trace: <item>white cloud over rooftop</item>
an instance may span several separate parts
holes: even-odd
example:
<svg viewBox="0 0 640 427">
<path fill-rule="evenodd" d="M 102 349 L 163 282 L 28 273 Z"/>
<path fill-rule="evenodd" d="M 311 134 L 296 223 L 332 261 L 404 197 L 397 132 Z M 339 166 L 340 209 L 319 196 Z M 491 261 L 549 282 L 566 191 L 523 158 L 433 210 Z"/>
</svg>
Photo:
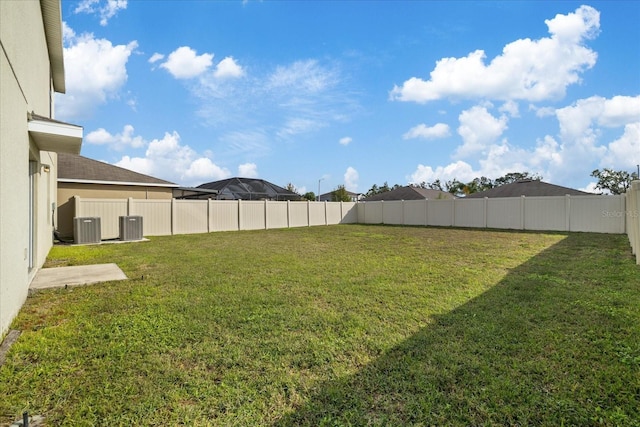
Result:
<svg viewBox="0 0 640 427">
<path fill-rule="evenodd" d="M 483 99 L 540 101 L 560 98 L 565 95 L 567 87 L 580 81 L 580 76 L 583 71 L 594 66 L 597 58 L 597 53 L 585 46 L 584 41 L 595 37 L 599 30 L 599 12 L 590 6 L 582 6 L 567 15 L 558 15 L 553 19 L 545 21 L 549 29 L 550 36 L 538 40 L 520 39 L 505 45 L 501 54 L 495 57 L 487 64 L 485 50 L 476 50 L 463 57 L 457 58 L 453 57 L 443 58 L 437 61 L 427 80 L 420 77 L 411 77 L 400 86 L 395 86 L 389 96 L 393 100 L 423 103 L 445 98 L 460 99 Z"/>
</svg>

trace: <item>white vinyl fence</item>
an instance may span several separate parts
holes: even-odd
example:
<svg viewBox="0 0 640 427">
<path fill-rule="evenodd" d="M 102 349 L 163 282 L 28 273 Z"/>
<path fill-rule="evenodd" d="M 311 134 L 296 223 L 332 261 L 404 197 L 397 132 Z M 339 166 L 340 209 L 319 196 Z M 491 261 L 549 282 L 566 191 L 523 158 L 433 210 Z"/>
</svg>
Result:
<svg viewBox="0 0 640 427">
<path fill-rule="evenodd" d="M 468 199 L 389 201 L 366 202 L 358 204 L 358 222 L 368 224 L 443 226 L 552 231 L 574 231 L 608 233 L 625 233 L 626 221 L 625 196 L 567 196 L 554 197 L 524 197 Z"/>
<path fill-rule="evenodd" d="M 625 213 L 627 225 L 626 231 L 629 238 L 633 253 L 635 254 L 637 264 L 640 264 L 640 181 L 634 181 L 631 187 L 626 194 L 626 203 L 627 209 Z"/>
<path fill-rule="evenodd" d="M 250 201 L 184 200 L 171 199 L 163 200 L 135 199 L 112 199 L 82 198 L 75 196 L 75 217 L 101 217 L 101 239 L 115 239 L 119 237 L 119 216 L 143 216 L 143 232 L 144 236 L 202 233 L 221 231 L 248 230 L 312 226 L 357 222 L 356 202 Z"/>
<path fill-rule="evenodd" d="M 363 202 L 226 201 L 208 200 L 162 200 L 75 198 L 75 217 L 101 217 L 102 239 L 114 239 L 119 237 L 119 216 L 134 215 L 143 217 L 143 232 L 145 236 L 299 227 L 348 223 L 436 226 L 552 231 L 589 232 L 627 234 L 637 261 L 640 265 L 640 181 L 635 181 L 627 194 L 618 196 L 577 196 L 428 200 Z"/>
</svg>

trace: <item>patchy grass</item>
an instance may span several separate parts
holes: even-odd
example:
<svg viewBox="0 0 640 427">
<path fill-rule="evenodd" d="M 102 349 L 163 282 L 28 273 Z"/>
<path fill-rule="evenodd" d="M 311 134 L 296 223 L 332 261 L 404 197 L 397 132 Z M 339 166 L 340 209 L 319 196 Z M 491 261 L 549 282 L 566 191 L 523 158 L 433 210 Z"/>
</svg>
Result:
<svg viewBox="0 0 640 427">
<path fill-rule="evenodd" d="M 386 425 L 640 425 L 640 268 L 633 263 L 625 236 L 592 234 L 544 234 L 478 230 L 351 225 L 262 231 L 252 231 L 152 238 L 150 242 L 99 246 L 55 247 L 50 254 L 51 266 L 116 262 L 132 280 L 63 290 L 42 291 L 30 297 L 12 327 L 23 331 L 0 370 L 0 424 L 13 422 L 25 411 L 44 415 L 49 425 L 234 425 L 309 426 Z"/>
</svg>

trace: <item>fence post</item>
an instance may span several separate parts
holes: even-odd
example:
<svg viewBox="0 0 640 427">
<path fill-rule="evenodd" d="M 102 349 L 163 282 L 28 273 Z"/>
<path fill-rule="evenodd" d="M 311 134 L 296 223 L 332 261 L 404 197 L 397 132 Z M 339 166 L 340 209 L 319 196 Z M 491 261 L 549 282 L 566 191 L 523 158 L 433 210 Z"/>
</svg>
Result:
<svg viewBox="0 0 640 427">
<path fill-rule="evenodd" d="M 628 191 L 628 199 L 629 205 L 626 212 L 628 224 L 628 236 L 632 246 L 632 250 L 636 257 L 636 263 L 640 265 L 640 180 L 631 182 L 631 187 Z"/>
<path fill-rule="evenodd" d="M 310 227 L 311 225 L 311 210 L 310 206 L 311 201 L 309 200 L 307 200 L 307 226 Z"/>
<path fill-rule="evenodd" d="M 324 202 L 324 210 L 325 226 L 329 225 L 328 224 L 328 219 L 327 206 L 328 201 L 326 199 Z"/>
<path fill-rule="evenodd" d="M 425 198 L 425 224 L 423 225 L 428 226 L 429 224 L 429 219 L 428 212 L 429 204 L 429 200 Z"/>
<path fill-rule="evenodd" d="M 455 216 L 456 208 L 456 198 L 452 199 L 452 215 L 451 222 L 452 226 L 456 226 Z"/>
<path fill-rule="evenodd" d="M 171 202 L 171 235 L 174 235 L 176 232 L 176 220 L 177 222 L 176 215 L 176 199 L 172 197 Z"/>
<path fill-rule="evenodd" d="M 290 225 L 291 219 L 290 204 L 290 200 L 287 200 L 287 228 L 291 228 L 291 223 Z"/>
<path fill-rule="evenodd" d="M 484 217 L 484 228 L 488 228 L 488 207 L 489 199 L 488 197 L 484 197 L 484 203 L 483 207 Z"/>
<path fill-rule="evenodd" d="M 75 217 L 81 217 L 82 210 L 81 209 L 81 200 L 80 196 L 77 196 L 77 195 L 73 197 L 74 199 L 74 213 Z"/>
<path fill-rule="evenodd" d="M 242 230 L 242 217 L 243 219 L 242 210 L 242 200 L 240 199 L 238 199 L 238 230 Z"/>
<path fill-rule="evenodd" d="M 621 224 L 619 225 L 621 226 L 620 233 L 626 233 L 627 227 L 627 222 L 629 222 L 633 220 L 631 218 L 627 218 L 626 211 L 626 199 L 627 201 L 625 194 L 623 194 L 618 196 L 620 201 L 620 210 L 621 212 L 625 212 L 625 215 L 623 215 L 623 220 Z"/>
<path fill-rule="evenodd" d="M 571 197 L 568 193 L 566 196 L 565 194 L 565 210 L 566 214 L 565 221 L 565 231 L 571 231 L 571 224 L 570 220 L 571 214 Z"/>
<path fill-rule="evenodd" d="M 267 202 L 268 202 L 265 198 L 264 203 L 264 216 L 265 226 L 265 230 L 268 229 L 268 209 Z"/>
<path fill-rule="evenodd" d="M 525 228 L 525 199 L 526 199 L 524 195 L 521 196 L 520 209 L 520 229 L 524 230 Z"/>
<path fill-rule="evenodd" d="M 207 199 L 207 232 L 209 233 L 213 230 L 212 223 L 211 213 L 212 211 L 212 199 Z"/>
</svg>

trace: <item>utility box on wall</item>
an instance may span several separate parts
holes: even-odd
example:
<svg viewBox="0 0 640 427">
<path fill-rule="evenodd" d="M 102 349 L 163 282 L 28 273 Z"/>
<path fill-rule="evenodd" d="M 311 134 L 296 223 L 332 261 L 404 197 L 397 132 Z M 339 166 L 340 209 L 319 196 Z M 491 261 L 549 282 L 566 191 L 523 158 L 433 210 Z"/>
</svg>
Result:
<svg viewBox="0 0 640 427">
<path fill-rule="evenodd" d="M 119 239 L 123 241 L 128 241 L 143 240 L 143 216 L 119 216 Z"/>
<path fill-rule="evenodd" d="M 101 221 L 100 217 L 74 217 L 74 243 L 78 244 L 101 243 Z"/>
</svg>

